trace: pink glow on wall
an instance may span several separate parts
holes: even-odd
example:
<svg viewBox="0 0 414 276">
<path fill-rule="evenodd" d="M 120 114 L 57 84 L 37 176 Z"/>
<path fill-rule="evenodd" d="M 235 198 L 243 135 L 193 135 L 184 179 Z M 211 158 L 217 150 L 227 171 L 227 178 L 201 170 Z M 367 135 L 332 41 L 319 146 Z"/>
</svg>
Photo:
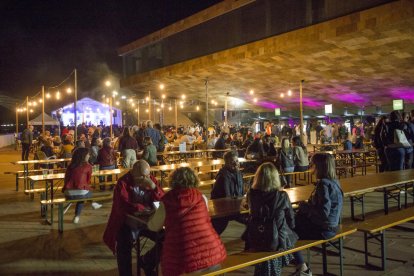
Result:
<svg viewBox="0 0 414 276">
<path fill-rule="evenodd" d="M 262 101 L 258 102 L 258 105 L 265 108 L 270 109 L 281 108 L 281 106 L 273 103 L 271 102 L 265 101 Z"/>
<path fill-rule="evenodd" d="M 391 89 L 390 94 L 391 94 L 393 98 L 389 100 L 396 99 L 403 99 L 405 102 L 414 103 L 414 88 L 402 87 L 398 88 L 395 88 Z"/>
</svg>

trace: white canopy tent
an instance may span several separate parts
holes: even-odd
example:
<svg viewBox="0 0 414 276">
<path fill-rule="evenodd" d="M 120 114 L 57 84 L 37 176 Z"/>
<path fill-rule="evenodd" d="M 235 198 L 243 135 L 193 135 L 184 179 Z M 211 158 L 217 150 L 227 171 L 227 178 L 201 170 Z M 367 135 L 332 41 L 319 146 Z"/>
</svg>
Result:
<svg viewBox="0 0 414 276">
<path fill-rule="evenodd" d="M 44 113 L 44 124 L 47 125 L 60 125 L 58 121 L 54 119 L 50 116 L 48 114 Z M 33 119 L 29 121 L 30 126 L 31 125 L 34 125 L 39 126 L 37 125 L 42 125 L 42 114 L 40 114 L 40 115 Z"/>
</svg>

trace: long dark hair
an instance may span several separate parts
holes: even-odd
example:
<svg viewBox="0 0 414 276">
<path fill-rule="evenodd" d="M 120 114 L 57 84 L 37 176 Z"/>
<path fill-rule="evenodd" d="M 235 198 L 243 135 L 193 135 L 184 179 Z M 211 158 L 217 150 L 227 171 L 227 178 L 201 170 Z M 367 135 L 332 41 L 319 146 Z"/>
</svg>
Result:
<svg viewBox="0 0 414 276">
<path fill-rule="evenodd" d="M 89 152 L 89 149 L 87 148 L 77 148 L 73 153 L 71 161 L 67 168 L 65 175 L 65 183 L 68 181 L 71 175 L 72 170 L 88 162 L 84 160 L 86 159 L 86 157 Z"/>
</svg>

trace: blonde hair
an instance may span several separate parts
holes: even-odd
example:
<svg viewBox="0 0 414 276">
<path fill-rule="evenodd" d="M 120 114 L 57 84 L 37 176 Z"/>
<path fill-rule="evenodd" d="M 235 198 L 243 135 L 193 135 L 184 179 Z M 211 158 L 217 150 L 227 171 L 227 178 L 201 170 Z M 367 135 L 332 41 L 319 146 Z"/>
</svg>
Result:
<svg viewBox="0 0 414 276">
<path fill-rule="evenodd" d="M 276 168 L 272 163 L 268 162 L 266 162 L 259 166 L 254 177 L 252 188 L 259 190 L 266 191 L 278 190 L 281 189 L 281 184 L 279 174 Z"/>
<path fill-rule="evenodd" d="M 188 167 L 183 167 L 176 169 L 172 174 L 170 179 L 170 185 L 172 189 L 181 188 L 195 188 L 199 186 L 199 182 L 200 182 L 198 177 L 192 169 Z"/>
</svg>

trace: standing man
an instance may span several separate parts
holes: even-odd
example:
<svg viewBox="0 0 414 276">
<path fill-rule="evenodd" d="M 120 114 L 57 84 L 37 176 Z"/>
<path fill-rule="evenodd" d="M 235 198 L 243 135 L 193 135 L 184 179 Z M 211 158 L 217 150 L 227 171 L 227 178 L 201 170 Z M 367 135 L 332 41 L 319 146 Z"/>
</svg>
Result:
<svg viewBox="0 0 414 276">
<path fill-rule="evenodd" d="M 30 148 L 32 144 L 33 140 L 33 127 L 32 125 L 28 125 L 28 127 L 23 131 L 21 136 L 22 152 L 22 160 L 28 160 L 29 152 L 30 152 Z"/>
</svg>

